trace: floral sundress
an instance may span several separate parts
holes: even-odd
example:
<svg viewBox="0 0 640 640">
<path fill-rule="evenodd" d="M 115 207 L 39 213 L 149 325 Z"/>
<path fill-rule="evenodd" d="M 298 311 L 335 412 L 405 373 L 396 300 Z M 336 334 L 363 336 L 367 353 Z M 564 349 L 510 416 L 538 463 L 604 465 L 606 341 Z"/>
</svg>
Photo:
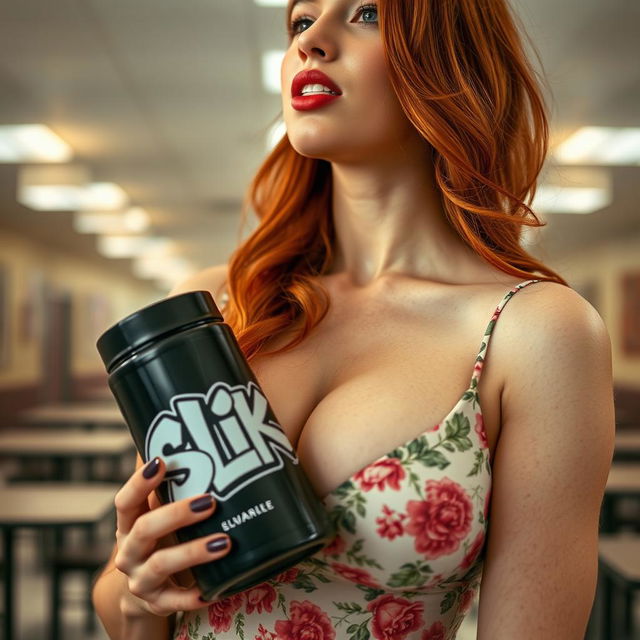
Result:
<svg viewBox="0 0 640 640">
<path fill-rule="evenodd" d="M 178 617 L 174 640 L 453 640 L 479 586 L 491 491 L 491 464 L 477 388 L 493 329 L 505 304 L 523 287 L 542 280 L 532 278 L 513 287 L 500 301 L 483 335 L 469 387 L 446 417 L 439 423 L 359 470 L 321 500 L 338 532 L 329 545 L 297 565 L 252 588 Z"/>
</svg>

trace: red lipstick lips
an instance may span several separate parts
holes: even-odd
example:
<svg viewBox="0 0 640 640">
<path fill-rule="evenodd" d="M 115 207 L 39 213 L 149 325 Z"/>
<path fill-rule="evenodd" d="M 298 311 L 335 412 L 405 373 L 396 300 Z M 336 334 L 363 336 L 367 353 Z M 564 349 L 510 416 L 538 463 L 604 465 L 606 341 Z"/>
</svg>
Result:
<svg viewBox="0 0 640 640">
<path fill-rule="evenodd" d="M 294 109 L 302 111 L 314 109 L 324 105 L 337 99 L 342 93 L 340 89 L 327 75 L 316 69 L 299 72 L 294 78 L 292 84 L 292 105 Z M 333 93 L 318 93 L 302 96 L 302 90 L 305 86 L 312 84 L 321 84 Z"/>
</svg>

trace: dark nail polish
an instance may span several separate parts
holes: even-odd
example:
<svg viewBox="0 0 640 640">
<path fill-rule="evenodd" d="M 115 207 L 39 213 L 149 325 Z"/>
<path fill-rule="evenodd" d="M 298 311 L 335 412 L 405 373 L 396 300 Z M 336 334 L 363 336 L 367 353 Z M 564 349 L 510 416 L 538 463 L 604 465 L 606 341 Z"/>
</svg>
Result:
<svg viewBox="0 0 640 640">
<path fill-rule="evenodd" d="M 190 509 L 194 512 L 201 512 L 207 510 L 212 506 L 213 500 L 212 495 L 207 495 L 196 499 L 190 502 Z"/>
<path fill-rule="evenodd" d="M 156 475 L 159 469 L 160 461 L 158 457 L 156 457 L 147 464 L 143 470 L 142 474 L 145 479 L 149 479 Z"/>
<path fill-rule="evenodd" d="M 229 542 L 228 538 L 218 538 L 207 542 L 206 547 L 209 552 L 217 552 L 221 551 L 225 549 L 229 546 Z"/>
</svg>

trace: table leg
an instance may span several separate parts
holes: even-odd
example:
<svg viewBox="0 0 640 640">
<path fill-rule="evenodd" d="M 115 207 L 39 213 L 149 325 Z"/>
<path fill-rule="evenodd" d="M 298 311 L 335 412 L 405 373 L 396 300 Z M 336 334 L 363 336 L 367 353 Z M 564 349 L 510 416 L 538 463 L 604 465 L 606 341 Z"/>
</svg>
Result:
<svg viewBox="0 0 640 640">
<path fill-rule="evenodd" d="M 584 640 L 599 640 L 597 635 L 598 627 L 599 606 L 601 597 L 601 585 L 598 585 L 595 598 L 590 613 L 585 632 Z"/>
<path fill-rule="evenodd" d="M 85 478 L 90 482 L 98 480 L 98 476 L 96 472 L 96 466 L 98 465 L 98 461 L 96 457 L 90 456 L 86 456 L 83 458 Z"/>
<path fill-rule="evenodd" d="M 62 551 L 64 547 L 65 543 L 65 532 L 64 528 L 60 527 L 55 527 L 53 531 L 53 549 L 52 553 L 50 557 Z"/>
<path fill-rule="evenodd" d="M 3 537 L 4 571 L 5 575 L 4 582 L 4 640 L 13 640 L 13 616 L 14 612 L 13 595 L 13 590 L 14 578 L 13 574 L 14 550 L 14 542 L 13 538 L 14 532 L 12 527 L 3 527 L 2 532 Z"/>
<path fill-rule="evenodd" d="M 627 582 L 623 591 L 624 614 L 623 621 L 623 627 L 626 638 L 632 638 L 633 620 L 633 606 L 634 600 L 633 595 L 633 590 Z"/>
<path fill-rule="evenodd" d="M 613 532 L 615 528 L 614 526 L 615 500 L 612 496 L 605 494 L 603 500 L 601 507 L 600 522 L 600 533 L 608 533 Z"/>
<path fill-rule="evenodd" d="M 110 460 L 110 475 L 109 480 L 115 482 L 119 482 L 121 477 L 121 461 L 119 456 L 112 456 Z"/>
<path fill-rule="evenodd" d="M 611 634 L 614 617 L 612 611 L 614 602 L 613 591 L 613 586 L 610 578 L 605 569 L 602 573 L 602 607 L 601 630 L 603 639 L 613 637 Z"/>
</svg>

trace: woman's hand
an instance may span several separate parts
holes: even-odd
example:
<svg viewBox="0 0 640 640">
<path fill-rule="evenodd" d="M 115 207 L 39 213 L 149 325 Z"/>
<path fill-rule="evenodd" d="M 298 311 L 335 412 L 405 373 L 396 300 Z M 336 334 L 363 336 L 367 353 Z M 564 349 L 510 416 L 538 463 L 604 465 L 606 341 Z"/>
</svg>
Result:
<svg viewBox="0 0 640 640">
<path fill-rule="evenodd" d="M 167 468 L 161 458 L 154 458 L 145 466 L 137 469 L 115 496 L 117 519 L 115 567 L 128 577 L 128 592 L 121 604 L 123 612 L 133 614 L 141 610 L 163 618 L 179 611 L 185 611 L 204 607 L 204 601 L 197 587 L 186 588 L 178 586 L 171 576 L 193 566 L 214 560 L 224 556 L 229 552 L 231 541 L 226 534 L 205 537 L 167 547 L 161 547 L 160 541 L 177 529 L 204 520 L 212 514 L 215 508 L 215 501 L 209 493 L 163 505 L 158 503 L 153 492 L 162 482 Z M 150 508 L 150 499 L 154 504 L 154 508 Z"/>
</svg>

